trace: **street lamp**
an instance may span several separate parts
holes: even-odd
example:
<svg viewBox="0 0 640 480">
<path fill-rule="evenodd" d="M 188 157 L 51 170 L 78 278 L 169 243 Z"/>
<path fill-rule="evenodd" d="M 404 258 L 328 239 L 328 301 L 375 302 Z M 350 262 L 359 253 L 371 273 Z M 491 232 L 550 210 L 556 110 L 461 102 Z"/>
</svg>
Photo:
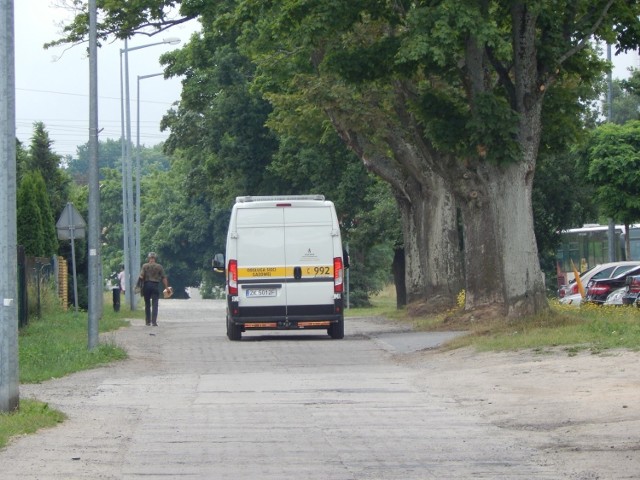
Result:
<svg viewBox="0 0 640 480">
<path fill-rule="evenodd" d="M 131 161 L 131 128 L 128 60 L 128 52 L 163 44 L 177 45 L 181 40 L 172 36 L 161 41 L 128 48 L 128 40 L 125 38 L 125 47 L 120 50 L 120 70 L 121 104 L 122 161 L 123 203 L 123 223 L 124 249 L 126 280 L 126 300 L 130 303 L 130 307 L 133 311 L 136 306 L 136 298 L 134 294 L 135 280 L 137 272 L 133 272 L 134 267 L 138 269 L 140 258 L 133 257 L 137 252 L 134 231 L 133 176 Z M 123 72 L 123 56 L 124 58 L 124 75 Z"/>
<path fill-rule="evenodd" d="M 163 73 L 154 73 L 156 74 L 141 75 L 143 76 L 137 75 L 137 111 L 136 115 L 137 121 L 136 144 L 136 196 L 135 209 L 136 213 L 135 226 L 135 258 L 140 259 L 141 237 L 141 227 L 140 223 L 141 215 L 140 209 L 141 203 L 141 187 L 140 148 L 141 150 L 140 139 L 140 81 L 144 79 L 150 78 L 163 75 Z"/>
</svg>

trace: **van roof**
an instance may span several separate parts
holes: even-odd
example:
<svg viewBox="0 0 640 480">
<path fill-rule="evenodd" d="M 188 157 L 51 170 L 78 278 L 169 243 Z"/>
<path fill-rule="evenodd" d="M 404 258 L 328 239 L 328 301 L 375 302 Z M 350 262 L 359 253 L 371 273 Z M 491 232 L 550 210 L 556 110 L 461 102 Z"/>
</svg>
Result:
<svg viewBox="0 0 640 480">
<path fill-rule="evenodd" d="M 316 195 L 285 195 L 263 196 L 240 196 L 236 197 L 236 203 L 244 203 L 262 201 L 275 201 L 298 200 L 307 200 L 324 201 L 325 199 L 324 195 L 314 194 Z"/>
</svg>

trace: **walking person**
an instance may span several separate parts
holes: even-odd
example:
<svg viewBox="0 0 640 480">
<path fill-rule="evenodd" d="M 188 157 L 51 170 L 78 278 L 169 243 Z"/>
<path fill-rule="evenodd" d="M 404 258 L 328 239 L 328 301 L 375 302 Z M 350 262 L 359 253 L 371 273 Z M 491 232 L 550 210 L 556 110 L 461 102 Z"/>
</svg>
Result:
<svg viewBox="0 0 640 480">
<path fill-rule="evenodd" d="M 124 265 L 120 264 L 120 271 L 116 277 L 118 284 L 117 286 L 113 288 L 113 301 L 114 311 L 119 312 L 121 303 L 121 298 L 125 293 L 126 288 L 125 285 L 126 282 L 125 277 Z"/>
<path fill-rule="evenodd" d="M 166 291 L 171 291 L 168 281 L 163 268 L 157 261 L 157 256 L 154 252 L 150 252 L 147 257 L 148 261 L 143 265 L 139 276 L 139 280 L 142 284 L 142 292 L 145 304 L 145 321 L 147 326 L 152 325 L 157 326 L 158 305 L 159 297 L 159 286 L 162 281 Z"/>
</svg>

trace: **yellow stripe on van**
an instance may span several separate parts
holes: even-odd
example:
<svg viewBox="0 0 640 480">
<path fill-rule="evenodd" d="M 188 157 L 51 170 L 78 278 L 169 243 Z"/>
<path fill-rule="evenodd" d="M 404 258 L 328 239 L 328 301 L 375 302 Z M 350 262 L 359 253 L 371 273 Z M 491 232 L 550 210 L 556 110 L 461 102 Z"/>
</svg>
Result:
<svg viewBox="0 0 640 480">
<path fill-rule="evenodd" d="M 257 278 L 267 278 L 271 277 L 276 278 L 281 278 L 286 276 L 285 274 L 286 268 L 282 266 L 258 266 L 254 267 L 238 267 L 238 279 Z"/>
<path fill-rule="evenodd" d="M 274 266 L 256 266 L 254 267 L 238 267 L 238 279 L 265 278 L 294 278 L 294 267 Z M 315 278 L 328 277 L 332 278 L 334 274 L 332 265 L 314 265 L 312 266 L 300 266 L 302 270 L 302 278 Z"/>
</svg>

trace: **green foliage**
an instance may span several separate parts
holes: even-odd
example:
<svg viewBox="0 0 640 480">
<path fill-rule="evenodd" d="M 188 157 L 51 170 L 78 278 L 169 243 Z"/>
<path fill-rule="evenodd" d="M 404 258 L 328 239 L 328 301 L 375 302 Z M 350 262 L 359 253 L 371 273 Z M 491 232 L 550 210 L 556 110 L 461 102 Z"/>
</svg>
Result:
<svg viewBox="0 0 640 480">
<path fill-rule="evenodd" d="M 16 165 L 17 183 L 19 184 L 27 168 L 28 155 L 28 151 L 24 147 L 21 141 L 16 139 Z"/>
<path fill-rule="evenodd" d="M 121 162 L 122 150 L 123 146 L 121 141 L 110 139 L 98 142 L 98 154 L 101 168 L 100 181 L 104 180 L 103 173 L 104 169 L 108 169 L 121 170 L 122 166 Z M 89 158 L 89 147 L 88 142 L 77 147 L 77 155 L 70 160 L 66 166 L 66 170 L 70 176 L 72 176 L 75 182 L 80 185 L 86 185 L 88 182 Z"/>
<path fill-rule="evenodd" d="M 588 183 L 585 169 L 578 160 L 577 147 L 588 137 L 590 128 L 595 125 L 594 113 L 589 106 L 600 97 L 601 91 L 600 84 L 591 85 L 575 77 L 567 77 L 561 84 L 550 90 L 547 94 L 543 111 L 543 128 L 532 192 L 532 199 L 534 218 L 534 227 L 541 266 L 547 278 L 546 285 L 551 289 L 555 289 L 556 279 L 556 251 L 559 245 L 560 231 L 568 228 L 580 226 L 598 217 L 594 195 L 594 187 Z M 576 94 L 581 98 L 580 102 L 571 102 Z"/>
<path fill-rule="evenodd" d="M 50 205 L 44 178 L 38 173 L 34 173 L 35 193 L 35 199 L 39 207 L 42 219 L 42 224 L 44 239 L 44 256 L 51 256 L 55 255 L 58 249 L 58 244 L 56 222 Z"/>
<path fill-rule="evenodd" d="M 102 180 L 101 181 L 100 196 L 102 235 L 101 234 L 102 246 L 101 250 L 103 270 L 105 278 L 111 277 L 119 271 L 119 266 L 124 263 L 123 246 L 123 221 L 122 198 L 122 178 L 120 170 L 109 168 L 103 168 L 101 171 Z"/>
<path fill-rule="evenodd" d="M 37 178 L 42 176 L 37 172 L 30 172 L 25 174 L 19 186 L 17 193 L 17 238 L 18 244 L 24 246 L 26 255 L 31 256 L 45 256 L 45 227 L 41 208 L 38 202 L 39 195 L 37 189 Z"/>
<path fill-rule="evenodd" d="M 68 195 L 70 179 L 61 168 L 61 157 L 53 152 L 53 143 L 49 136 L 44 124 L 41 122 L 34 123 L 34 132 L 29 149 L 29 154 L 26 160 L 26 171 L 39 171 L 44 179 L 46 179 L 46 191 L 49 197 L 52 213 L 55 216 L 59 215 L 62 211 L 68 200 Z"/>
<path fill-rule="evenodd" d="M 588 179 L 595 187 L 596 194 L 602 214 L 625 223 L 632 223 L 640 218 L 640 154 L 640 121 L 633 120 L 623 125 L 605 124 L 595 130 L 588 143 L 587 153 L 589 165 L 588 170 Z"/>
<path fill-rule="evenodd" d="M 613 99 L 611 111 L 612 115 L 611 122 L 622 125 L 630 120 L 640 120 L 640 71 L 634 70 L 630 78 L 626 80 L 622 80 L 614 79 L 612 83 L 612 95 Z M 602 105 L 602 114 L 608 118 L 609 108 L 608 102 L 604 101 Z"/>
<path fill-rule="evenodd" d="M 476 145 L 477 152 L 488 161 L 495 163 L 508 163 L 516 161 L 522 158 L 520 149 L 521 145 L 517 142 L 518 126 L 518 116 L 505 99 L 496 95 L 483 94 L 476 97 L 475 113 L 467 126 L 468 136 L 471 145 Z"/>
<path fill-rule="evenodd" d="M 224 227 L 218 225 L 215 221 L 220 213 L 217 209 L 211 207 L 204 194 L 195 192 L 188 185 L 188 162 L 182 158 L 174 158 L 170 172 L 156 172 L 144 179 L 142 226 L 142 252 L 155 251 L 159 256 L 158 260 L 164 267 L 177 298 L 182 298 L 186 287 L 199 285 L 202 278 L 202 272 L 211 269 L 211 260 L 214 254 L 224 250 L 223 243 L 215 243 L 214 238 L 223 239 L 225 234 L 221 231 Z"/>
</svg>

